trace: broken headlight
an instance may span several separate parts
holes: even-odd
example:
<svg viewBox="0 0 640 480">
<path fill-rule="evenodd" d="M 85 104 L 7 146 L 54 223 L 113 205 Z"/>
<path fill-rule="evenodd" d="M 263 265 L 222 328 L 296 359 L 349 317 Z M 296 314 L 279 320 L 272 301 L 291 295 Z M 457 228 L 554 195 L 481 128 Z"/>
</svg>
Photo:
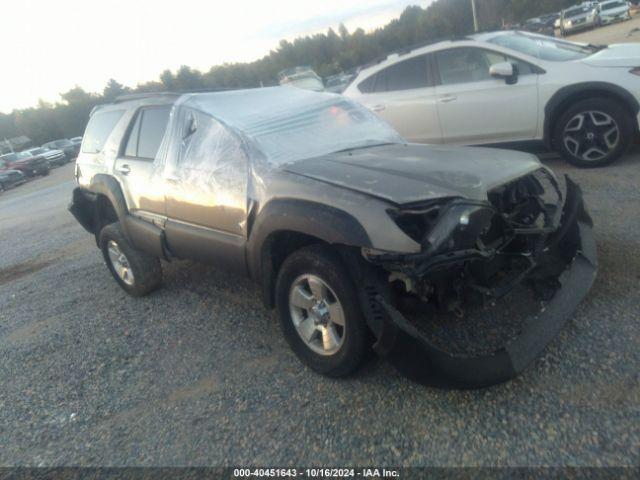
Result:
<svg viewBox="0 0 640 480">
<path fill-rule="evenodd" d="M 433 253 L 440 253 L 451 251 L 471 249 L 475 247 L 479 238 L 490 229 L 495 212 L 493 208 L 479 203 L 458 202 L 454 201 L 444 208 L 437 222 L 426 236 L 423 245 Z"/>
<path fill-rule="evenodd" d="M 462 200 L 452 200 L 445 204 L 435 204 L 388 211 L 390 215 L 401 230 L 432 253 L 441 253 L 447 251 L 474 248 L 478 238 L 490 228 L 495 209 L 485 203 Z"/>
</svg>

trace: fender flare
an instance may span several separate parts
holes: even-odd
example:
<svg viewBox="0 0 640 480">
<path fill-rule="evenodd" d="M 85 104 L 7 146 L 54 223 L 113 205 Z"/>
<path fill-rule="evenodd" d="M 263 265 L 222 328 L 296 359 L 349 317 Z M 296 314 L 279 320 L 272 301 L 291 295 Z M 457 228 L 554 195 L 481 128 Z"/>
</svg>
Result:
<svg viewBox="0 0 640 480">
<path fill-rule="evenodd" d="M 368 234 L 358 220 L 347 212 L 334 207 L 310 201 L 293 199 L 275 199 L 266 204 L 257 215 L 251 226 L 247 247 L 247 257 L 249 272 L 252 278 L 260 283 L 265 304 L 269 307 L 273 306 L 272 294 L 274 286 L 275 273 L 270 252 L 271 240 L 275 234 L 286 231 L 298 233 L 313 237 L 329 244 L 334 244 L 362 247 L 372 247 L 371 241 Z"/>
<path fill-rule="evenodd" d="M 621 87 L 612 83 L 595 81 L 597 82 L 584 82 L 571 85 L 560 88 L 551 98 L 546 104 L 545 109 L 543 132 L 545 145 L 550 148 L 552 147 L 553 128 L 555 121 L 561 112 L 561 108 L 568 99 L 576 95 L 586 97 L 591 92 L 595 93 L 604 91 L 611 96 L 619 98 L 627 108 L 630 108 L 630 113 L 636 116 L 640 110 L 640 104 L 633 94 Z"/>
<path fill-rule="evenodd" d="M 92 179 L 88 190 L 97 195 L 103 195 L 110 201 L 127 238 L 129 238 L 127 219 L 129 212 L 121 186 L 116 179 L 109 175 L 105 174 L 96 174 Z"/>
<path fill-rule="evenodd" d="M 158 227 L 129 214 L 129 210 L 120 184 L 113 176 L 105 174 L 98 174 L 94 176 L 88 189 L 92 193 L 96 195 L 103 195 L 109 200 L 113 207 L 125 237 L 131 242 L 134 247 L 160 258 L 168 259 L 164 231 Z"/>
</svg>

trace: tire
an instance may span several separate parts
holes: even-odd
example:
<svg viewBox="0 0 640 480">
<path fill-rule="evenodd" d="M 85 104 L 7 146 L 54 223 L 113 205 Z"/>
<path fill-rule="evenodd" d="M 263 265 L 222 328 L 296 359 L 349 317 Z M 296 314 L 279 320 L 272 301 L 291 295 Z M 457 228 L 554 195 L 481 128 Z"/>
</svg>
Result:
<svg viewBox="0 0 640 480">
<path fill-rule="evenodd" d="M 0 182 L 0 193 L 4 192 L 5 190 L 5 188 L 2 182 Z"/>
<path fill-rule="evenodd" d="M 348 272 L 337 253 L 326 245 L 314 245 L 295 251 L 285 260 L 279 271 L 276 286 L 276 304 L 283 333 L 291 348 L 301 361 L 316 372 L 332 377 L 343 377 L 352 373 L 362 365 L 368 353 L 370 336 L 360 306 L 356 289 Z M 318 287 L 317 279 L 324 283 L 324 291 L 325 305 L 331 305 L 331 313 L 325 307 L 310 314 L 297 307 L 290 299 L 296 295 L 292 293 L 297 286 L 313 296 L 310 280 Z M 309 337 L 314 340 L 306 343 L 294 322 L 301 319 L 301 311 L 306 318 L 307 325 L 334 332 L 335 336 L 327 335 L 328 338 L 340 339 L 335 350 L 325 348 L 324 336 L 321 330 L 317 330 Z M 322 315 L 323 321 L 329 319 L 327 325 L 318 325 L 313 322 L 318 311 L 329 315 Z M 341 310 L 342 326 L 338 322 L 340 315 L 336 315 L 336 301 Z M 318 350 L 324 350 L 323 355 Z M 338 323 L 333 323 L 334 318 Z"/>
<path fill-rule="evenodd" d="M 611 164 L 627 151 L 632 141 L 634 132 L 633 119 L 620 102 L 606 98 L 593 98 L 577 102 L 560 115 L 555 124 L 553 136 L 555 149 L 570 163 L 578 167 L 585 168 L 599 167 Z M 617 135 L 611 134 L 612 130 L 615 125 L 617 129 Z"/>
<path fill-rule="evenodd" d="M 44 170 L 41 174 L 41 176 L 48 176 L 50 174 L 50 170 L 48 169 Z"/>
<path fill-rule="evenodd" d="M 116 222 L 105 226 L 101 231 L 99 237 L 99 244 L 105 261 L 109 270 L 121 288 L 134 297 L 143 296 L 157 289 L 162 281 L 162 268 L 158 258 L 136 249 L 132 246 L 123 234 L 120 224 Z M 124 261 L 121 265 L 126 264 L 127 273 L 122 276 L 116 270 L 124 271 L 115 265 L 112 256 L 119 252 L 125 256 Z"/>
</svg>

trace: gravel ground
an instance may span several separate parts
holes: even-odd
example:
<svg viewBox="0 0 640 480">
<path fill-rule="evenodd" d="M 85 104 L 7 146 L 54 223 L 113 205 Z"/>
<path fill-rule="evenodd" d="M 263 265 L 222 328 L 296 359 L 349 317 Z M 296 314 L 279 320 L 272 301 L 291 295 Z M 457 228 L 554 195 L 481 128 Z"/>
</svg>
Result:
<svg viewBox="0 0 640 480">
<path fill-rule="evenodd" d="M 290 465 L 398 464 L 409 465 L 638 465 L 640 457 L 640 357 L 638 320 L 640 261 L 638 257 L 640 196 L 638 189 L 639 149 L 615 165 L 600 170 L 578 170 L 556 159 L 545 160 L 559 174 L 570 173 L 582 186 L 596 225 L 600 270 L 595 286 L 564 330 L 534 365 L 508 384 L 477 391 L 451 391 L 428 388 L 405 380 L 383 361 L 374 359 L 354 378 L 334 381 L 312 373 L 299 363 L 284 342 L 273 313 L 262 308 L 257 288 L 245 279 L 184 261 L 166 265 L 163 289 L 141 300 L 128 297 L 112 280 L 93 241 L 65 210 L 73 185 L 71 164 L 0 197 L 0 406 L 0 465 Z"/>
</svg>

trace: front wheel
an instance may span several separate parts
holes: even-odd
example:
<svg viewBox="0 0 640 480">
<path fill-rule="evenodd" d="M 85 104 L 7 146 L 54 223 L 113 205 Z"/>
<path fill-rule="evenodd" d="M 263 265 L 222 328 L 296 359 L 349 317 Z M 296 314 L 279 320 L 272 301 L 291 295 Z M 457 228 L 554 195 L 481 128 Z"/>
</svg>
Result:
<svg viewBox="0 0 640 480">
<path fill-rule="evenodd" d="M 615 100 L 594 98 L 580 101 L 569 108 L 562 114 L 556 123 L 554 130 L 554 144 L 559 153 L 570 163 L 576 166 L 585 168 L 605 166 L 612 163 L 625 153 L 630 146 L 633 136 L 633 119 L 623 106 Z"/>
<path fill-rule="evenodd" d="M 162 269 L 158 258 L 136 249 L 131 245 L 123 233 L 120 224 L 116 222 L 103 227 L 99 237 L 99 244 L 105 261 L 111 273 L 121 288 L 131 295 L 137 297 L 145 295 L 158 288 L 162 280 Z"/>
<path fill-rule="evenodd" d="M 321 245 L 314 245 L 297 250 L 287 258 L 280 269 L 276 285 L 276 303 L 283 333 L 291 348 L 301 361 L 317 372 L 334 377 L 345 376 L 355 371 L 364 361 L 368 348 L 369 333 L 362 314 L 355 287 L 348 272 L 337 253 L 327 246 Z"/>
</svg>

